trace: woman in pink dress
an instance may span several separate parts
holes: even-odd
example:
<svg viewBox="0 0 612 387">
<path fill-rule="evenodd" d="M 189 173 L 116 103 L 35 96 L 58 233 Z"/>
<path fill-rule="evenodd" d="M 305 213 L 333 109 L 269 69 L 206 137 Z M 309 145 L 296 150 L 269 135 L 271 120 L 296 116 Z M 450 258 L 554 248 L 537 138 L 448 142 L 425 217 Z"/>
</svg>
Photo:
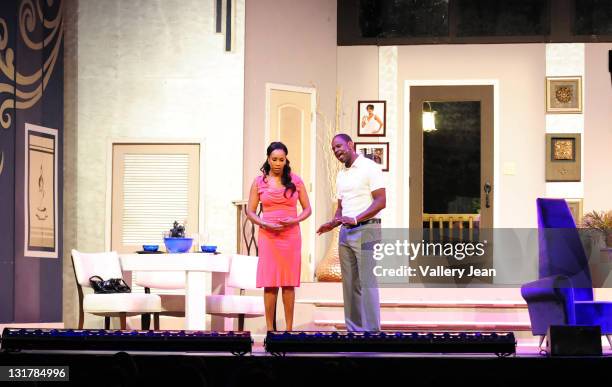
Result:
<svg viewBox="0 0 612 387">
<path fill-rule="evenodd" d="M 301 237 L 299 223 L 311 215 L 311 208 L 304 184 L 300 177 L 291 172 L 287 148 L 282 142 L 272 142 L 267 149 L 267 159 L 261 169 L 262 175 L 254 179 L 250 192 L 247 215 L 252 222 L 260 226 L 258 238 L 259 256 L 257 275 L 257 287 L 263 287 L 267 331 L 274 330 L 274 318 L 278 292 L 278 287 L 282 288 L 282 294 L 286 323 L 286 330 L 292 330 L 295 295 L 295 287 L 300 285 L 301 253 Z M 263 205 L 262 218 L 256 212 L 260 201 Z M 303 211 L 297 215 L 297 205 L 298 199 Z"/>
</svg>

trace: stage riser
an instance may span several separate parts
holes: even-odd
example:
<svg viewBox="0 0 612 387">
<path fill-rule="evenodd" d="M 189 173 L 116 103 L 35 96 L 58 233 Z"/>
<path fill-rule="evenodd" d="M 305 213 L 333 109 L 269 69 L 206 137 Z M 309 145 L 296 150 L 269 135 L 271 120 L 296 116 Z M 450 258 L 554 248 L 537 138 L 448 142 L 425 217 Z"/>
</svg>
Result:
<svg viewBox="0 0 612 387">
<path fill-rule="evenodd" d="M 463 330 L 476 331 L 515 331 L 518 337 L 526 336 L 522 333 L 530 330 L 530 322 L 526 305 L 520 294 L 520 289 L 463 289 L 441 288 L 403 288 L 399 289 L 381 288 L 380 292 L 381 306 L 381 321 L 384 329 L 401 330 L 432 330 L 455 331 Z M 345 328 L 343 324 L 342 288 L 340 283 L 319 283 L 317 284 L 305 284 L 298 290 L 296 310 L 312 314 L 312 321 L 304 321 L 306 329 L 332 330 Z M 528 338 L 533 338 L 529 333 Z"/>
<path fill-rule="evenodd" d="M 381 320 L 405 321 L 439 321 L 451 323 L 455 321 L 472 321 L 476 323 L 498 322 L 521 323 L 530 324 L 529 316 L 527 311 L 518 311 L 514 309 L 507 310 L 499 309 L 489 309 L 447 308 L 443 309 L 437 308 L 420 308 L 416 309 L 408 308 L 381 308 Z M 315 320 L 322 319 L 344 319 L 343 308 L 340 307 L 336 308 L 316 308 Z"/>
</svg>

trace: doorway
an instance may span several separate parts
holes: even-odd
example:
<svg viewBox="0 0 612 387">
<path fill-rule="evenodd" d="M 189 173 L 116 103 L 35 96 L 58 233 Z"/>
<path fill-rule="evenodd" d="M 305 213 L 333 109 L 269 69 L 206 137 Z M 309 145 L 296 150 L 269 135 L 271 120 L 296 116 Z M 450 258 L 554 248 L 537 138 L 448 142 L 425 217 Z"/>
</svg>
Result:
<svg viewBox="0 0 612 387">
<path fill-rule="evenodd" d="M 302 178 L 308 193 L 312 210 L 312 215 L 301 223 L 302 245 L 302 257 L 301 280 L 305 282 L 312 281 L 314 276 L 315 210 L 315 181 L 316 141 L 316 89 L 312 88 L 277 84 L 266 84 L 266 148 L 271 141 L 281 141 L 286 145 L 289 151 L 288 158 L 291 163 L 291 170 Z"/>
<path fill-rule="evenodd" d="M 409 104 L 410 135 L 409 224 L 411 228 L 423 231 L 413 234 L 415 239 L 446 246 L 459 246 L 466 242 L 481 242 L 488 246 L 482 255 L 473 256 L 468 262 L 445 253 L 440 255 L 439 264 L 451 269 L 469 269 L 466 265 L 488 273 L 493 266 L 493 257 L 491 251 L 494 204 L 494 85 L 450 85 L 445 86 L 411 86 Z M 476 277 L 451 275 L 439 278 L 420 275 L 413 279 L 415 283 L 463 287 L 473 283 L 486 284 L 493 282 L 493 276 Z M 414 261 L 415 266 L 427 265 L 430 261 L 429 257 L 423 256 Z"/>
<path fill-rule="evenodd" d="M 493 99 L 494 91 L 492 85 L 464 85 L 460 86 L 410 86 L 410 173 L 409 224 L 411 228 L 432 230 L 454 229 L 479 230 L 493 227 L 494 204 L 493 200 L 494 180 L 494 108 Z"/>
</svg>

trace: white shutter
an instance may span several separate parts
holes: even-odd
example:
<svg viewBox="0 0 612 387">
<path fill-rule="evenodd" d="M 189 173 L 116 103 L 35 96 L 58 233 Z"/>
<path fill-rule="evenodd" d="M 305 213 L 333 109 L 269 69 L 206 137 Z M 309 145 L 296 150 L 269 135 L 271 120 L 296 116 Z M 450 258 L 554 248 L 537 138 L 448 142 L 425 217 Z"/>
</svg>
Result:
<svg viewBox="0 0 612 387">
<path fill-rule="evenodd" d="M 122 224 L 123 222 L 122 244 L 127 245 L 158 244 L 163 245 L 162 232 L 169 230 L 175 220 L 184 223 L 188 217 L 189 163 L 188 154 L 125 154 L 124 159 L 124 175 L 123 184 L 124 198 Z"/>
<path fill-rule="evenodd" d="M 199 144 L 113 144 L 113 189 L 112 212 L 112 249 L 121 252 L 131 253 L 141 250 L 143 244 L 158 244 L 164 250 L 163 233 L 171 228 L 174 221 L 185 224 L 187 233 L 192 235 L 198 233 L 199 163 Z M 183 293 L 184 291 L 155 290 L 156 293 L 168 294 Z M 143 292 L 141 287 L 132 285 L 132 292 Z"/>
</svg>

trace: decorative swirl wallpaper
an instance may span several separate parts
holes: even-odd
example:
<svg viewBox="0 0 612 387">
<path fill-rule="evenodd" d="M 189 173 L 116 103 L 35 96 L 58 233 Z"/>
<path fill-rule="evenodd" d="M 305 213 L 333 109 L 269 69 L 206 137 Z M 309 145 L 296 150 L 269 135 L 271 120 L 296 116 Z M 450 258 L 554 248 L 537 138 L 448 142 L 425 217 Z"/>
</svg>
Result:
<svg viewBox="0 0 612 387">
<path fill-rule="evenodd" d="M 63 219 L 62 215 L 64 104 L 64 26 L 67 7 L 72 7 L 71 3 L 60 0 L 0 0 L 0 215 L 0 306 L 0 323 L 11 322 L 41 322 L 62 321 L 62 285 Z M 33 159 L 28 147 L 31 136 L 27 135 L 26 127 L 53 128 L 55 141 L 54 152 L 57 162 L 52 185 L 47 175 L 37 189 L 29 179 L 30 175 L 40 177 L 42 161 Z M 36 251 L 32 253 L 31 248 L 33 231 L 46 231 L 33 223 L 29 216 L 33 204 L 41 212 L 50 213 L 51 207 L 47 204 L 41 204 L 40 198 L 53 199 L 53 216 L 49 215 L 48 222 L 53 232 L 53 259 L 43 259 L 43 255 Z M 33 187 L 38 199 L 29 197 Z"/>
<path fill-rule="evenodd" d="M 16 70 L 14 49 L 8 47 L 9 39 L 16 38 L 9 35 L 6 18 L 0 18 L 0 70 L 3 76 L 0 85 L 0 124 L 3 129 L 9 129 L 12 121 L 11 109 L 28 109 L 38 102 L 41 98 L 55 69 L 63 37 L 63 2 L 51 0 L 22 0 L 19 6 L 18 17 L 18 39 L 22 40 L 26 47 L 31 50 L 44 52 L 51 46 L 51 51 L 44 61 L 43 66 L 30 74 L 23 74 Z M 35 32 L 42 28 L 44 32 L 40 39 L 33 38 Z M 52 17 L 48 18 L 51 13 Z"/>
</svg>

